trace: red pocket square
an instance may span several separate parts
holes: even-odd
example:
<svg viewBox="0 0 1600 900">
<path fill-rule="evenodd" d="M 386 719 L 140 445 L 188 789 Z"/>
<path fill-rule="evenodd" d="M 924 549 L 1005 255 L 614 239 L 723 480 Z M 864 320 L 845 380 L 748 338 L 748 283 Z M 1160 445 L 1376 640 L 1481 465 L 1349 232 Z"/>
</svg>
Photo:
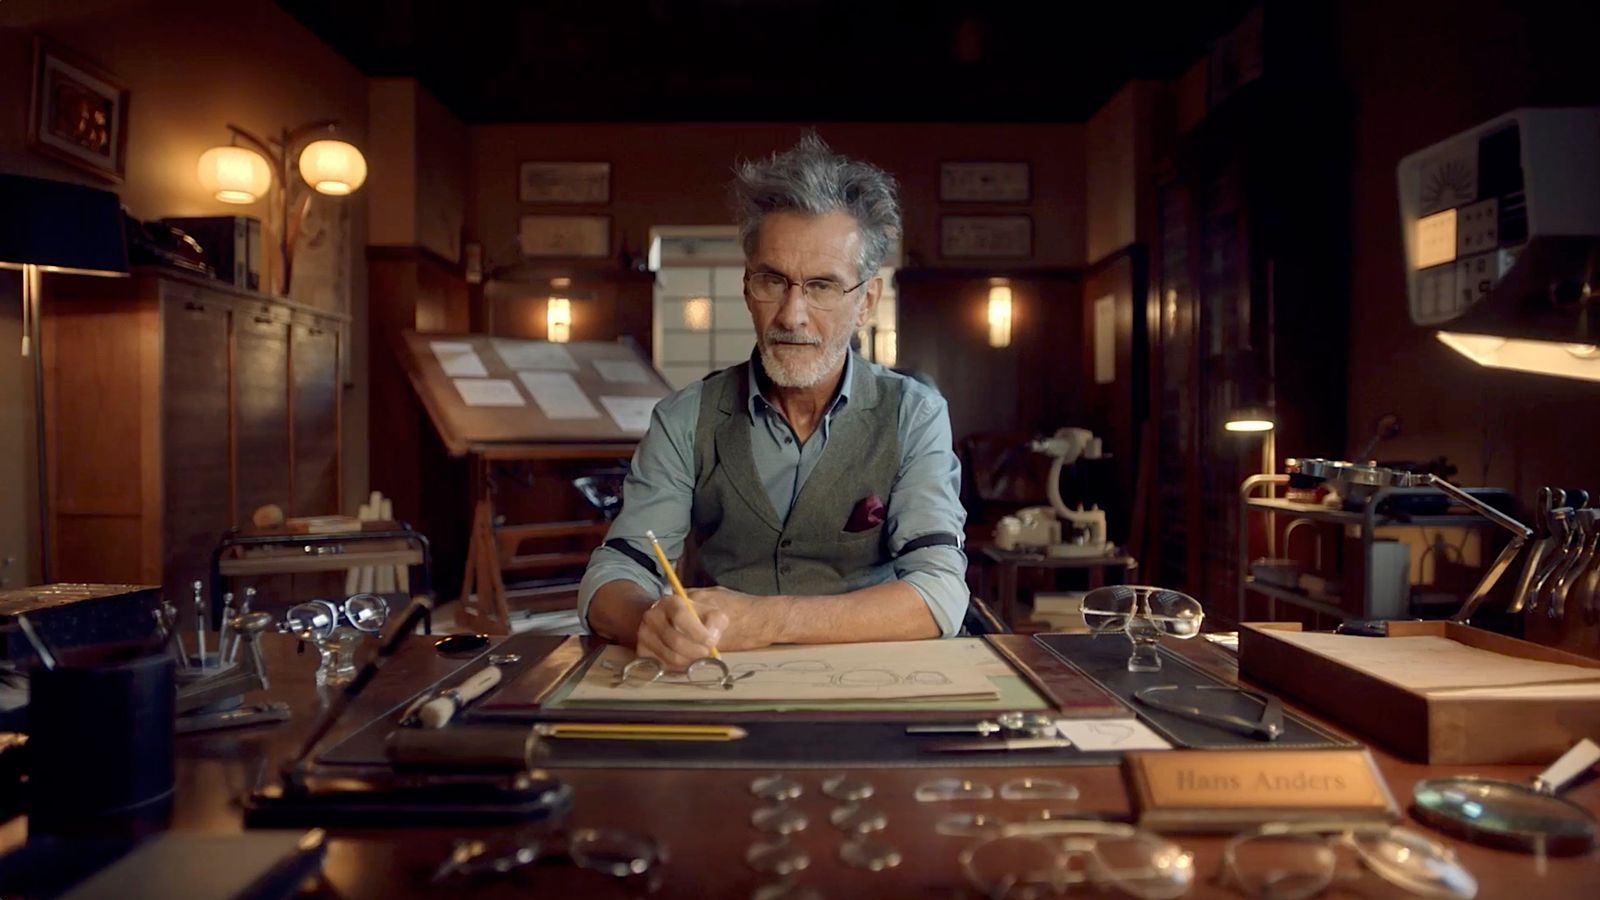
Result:
<svg viewBox="0 0 1600 900">
<path fill-rule="evenodd" d="M 876 495 L 871 495 L 858 501 L 851 513 L 844 530 L 848 532 L 861 532 L 869 530 L 883 523 L 885 519 L 886 509 L 883 503 Z"/>
</svg>

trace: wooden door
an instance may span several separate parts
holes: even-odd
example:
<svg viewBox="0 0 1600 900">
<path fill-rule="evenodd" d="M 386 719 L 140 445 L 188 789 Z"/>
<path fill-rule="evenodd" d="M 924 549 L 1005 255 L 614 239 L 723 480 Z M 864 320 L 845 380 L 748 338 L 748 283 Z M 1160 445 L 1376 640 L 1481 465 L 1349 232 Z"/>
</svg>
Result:
<svg viewBox="0 0 1600 900">
<path fill-rule="evenodd" d="M 192 581 L 206 579 L 210 555 L 220 536 L 234 523 L 230 475 L 229 366 L 229 336 L 233 305 L 228 298 L 204 293 L 191 287 L 163 285 L 161 309 L 162 349 L 162 415 L 164 539 L 163 580 L 167 598 L 188 597 Z"/>
<path fill-rule="evenodd" d="M 233 398 L 235 439 L 235 498 L 234 517 L 236 524 L 249 524 L 253 511 L 266 504 L 275 504 L 286 512 L 291 508 L 291 434 L 289 408 L 289 322 L 285 311 L 271 304 L 253 304 L 240 308 L 234 321 Z"/>
<path fill-rule="evenodd" d="M 292 385 L 291 399 L 293 440 L 292 502 L 287 512 L 291 515 L 330 515 L 340 511 L 340 391 L 338 367 L 339 339 L 337 326 L 319 319 L 307 316 L 291 325 L 290 365 Z"/>
</svg>

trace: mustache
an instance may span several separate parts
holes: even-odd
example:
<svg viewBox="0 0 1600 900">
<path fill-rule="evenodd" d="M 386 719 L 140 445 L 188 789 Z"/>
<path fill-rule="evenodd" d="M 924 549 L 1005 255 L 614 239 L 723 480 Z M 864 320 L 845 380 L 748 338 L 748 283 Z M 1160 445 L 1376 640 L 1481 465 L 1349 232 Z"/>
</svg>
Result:
<svg viewBox="0 0 1600 900">
<path fill-rule="evenodd" d="M 818 338 L 799 331 L 792 331 L 773 326 L 765 332 L 763 338 L 766 343 L 788 343 L 820 345 L 822 341 Z"/>
</svg>

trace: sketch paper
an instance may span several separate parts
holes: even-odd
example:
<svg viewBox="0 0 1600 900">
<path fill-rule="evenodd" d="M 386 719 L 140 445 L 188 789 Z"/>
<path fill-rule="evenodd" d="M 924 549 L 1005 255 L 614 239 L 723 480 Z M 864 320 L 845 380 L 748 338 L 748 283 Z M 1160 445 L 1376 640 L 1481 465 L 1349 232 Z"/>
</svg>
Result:
<svg viewBox="0 0 1600 900">
<path fill-rule="evenodd" d="M 614 383 L 648 384 L 649 378 L 645 368 L 635 360 L 615 359 L 594 359 L 592 364 L 604 381 Z"/>
<path fill-rule="evenodd" d="M 642 433 L 648 430 L 652 410 L 660 398 L 648 397 L 633 397 L 603 396 L 599 399 L 621 431 Z"/>
<path fill-rule="evenodd" d="M 1600 695 L 1600 669 L 1514 657 L 1468 646 L 1444 637 L 1430 635 L 1380 638 L 1318 633 L 1274 632 L 1272 636 L 1292 643 L 1408 689 L 1425 693 L 1447 693 L 1452 696 L 1502 696 L 1560 690 L 1565 695 Z"/>
<path fill-rule="evenodd" d="M 773 701 L 931 699 L 985 699 L 999 695 L 988 677 L 995 654 L 978 638 L 849 644 L 784 646 L 722 654 L 722 659 L 735 676 L 753 671 L 728 689 L 691 684 L 684 674 L 664 675 L 656 682 L 638 686 L 616 685 L 618 673 L 633 657 L 633 652 L 617 645 L 607 646 L 568 697 L 570 702 L 643 703 L 666 701 L 692 701 L 738 703 Z"/>
<path fill-rule="evenodd" d="M 1058 733 L 1073 742 L 1076 747 L 1087 752 L 1118 752 L 1138 750 L 1161 750 L 1172 749 L 1168 742 L 1137 719 L 1105 719 L 1057 720 L 1056 725 Z"/>
<path fill-rule="evenodd" d="M 578 367 L 569 350 L 560 343 L 540 341 L 526 341 L 491 338 L 493 348 L 507 366 L 515 370 L 533 369 L 542 370 L 577 371 Z"/>
<path fill-rule="evenodd" d="M 597 418 L 600 414 L 571 375 L 565 372 L 537 371 L 518 371 L 517 375 L 546 416 L 551 419 Z"/>
<path fill-rule="evenodd" d="M 483 377 L 488 375 L 488 371 L 470 343 L 462 342 L 434 341 L 429 344 L 446 375 L 453 378 L 472 377 Z"/>
<path fill-rule="evenodd" d="M 464 403 L 470 407 L 526 407 L 526 402 L 513 383 L 505 379 L 480 379 L 456 378 L 454 384 Z"/>
</svg>

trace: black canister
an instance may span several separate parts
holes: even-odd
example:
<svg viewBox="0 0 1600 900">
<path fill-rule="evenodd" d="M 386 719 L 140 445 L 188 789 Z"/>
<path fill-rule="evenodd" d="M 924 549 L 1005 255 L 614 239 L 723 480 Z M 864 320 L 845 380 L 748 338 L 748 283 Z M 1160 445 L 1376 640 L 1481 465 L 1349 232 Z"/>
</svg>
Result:
<svg viewBox="0 0 1600 900">
<path fill-rule="evenodd" d="M 163 828 L 171 816 L 174 782 L 175 689 L 173 656 L 157 654 L 62 665 L 52 670 L 36 668 L 30 678 L 27 809 L 30 835 L 122 837 L 144 835 Z"/>
</svg>

